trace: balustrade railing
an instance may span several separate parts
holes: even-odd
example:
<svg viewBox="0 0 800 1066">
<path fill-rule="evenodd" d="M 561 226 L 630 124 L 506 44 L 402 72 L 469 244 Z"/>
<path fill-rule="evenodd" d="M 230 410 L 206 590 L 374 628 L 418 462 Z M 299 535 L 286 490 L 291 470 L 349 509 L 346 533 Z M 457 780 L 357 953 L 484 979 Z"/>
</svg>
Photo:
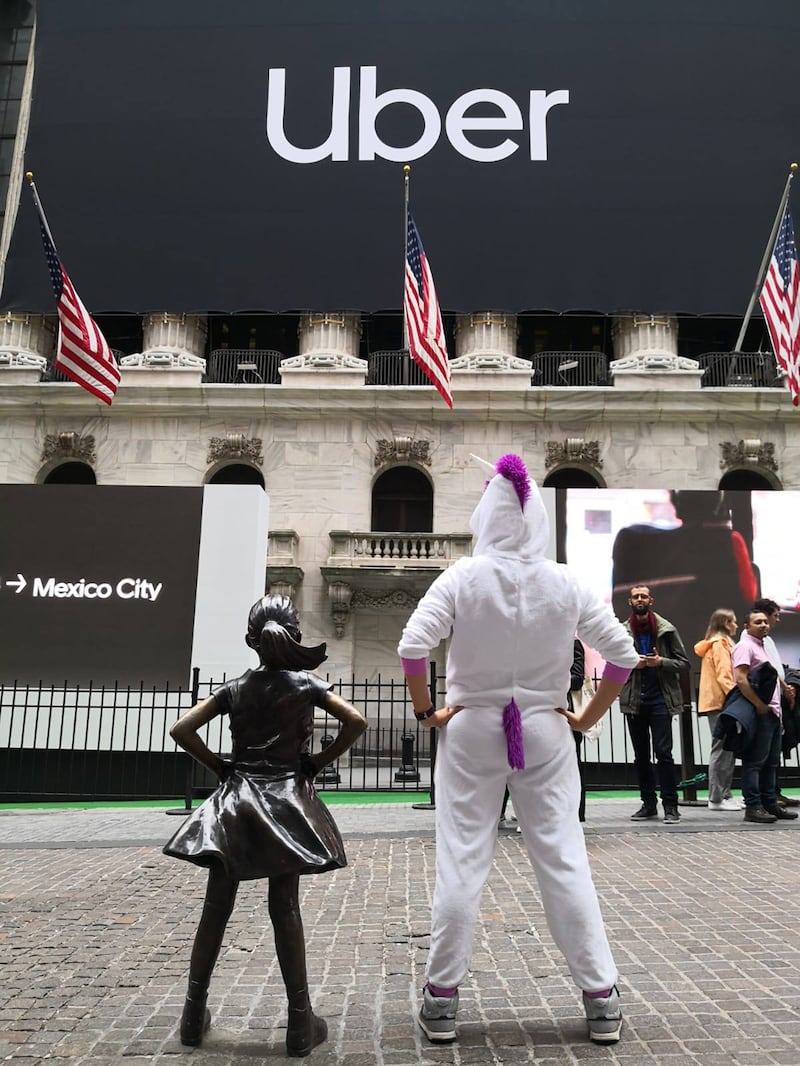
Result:
<svg viewBox="0 0 800 1066">
<path fill-rule="evenodd" d="M 331 543 L 331 564 L 359 566 L 374 561 L 380 563 L 388 560 L 445 564 L 471 553 L 471 534 L 398 533 L 394 532 L 342 532 L 334 531 L 330 533 Z"/>
</svg>

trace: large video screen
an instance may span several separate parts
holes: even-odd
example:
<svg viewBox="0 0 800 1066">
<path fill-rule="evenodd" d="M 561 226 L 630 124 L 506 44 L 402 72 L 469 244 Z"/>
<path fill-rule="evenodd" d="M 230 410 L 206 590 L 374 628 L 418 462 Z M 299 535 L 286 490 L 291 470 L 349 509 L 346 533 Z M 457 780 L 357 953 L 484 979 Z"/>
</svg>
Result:
<svg viewBox="0 0 800 1066">
<path fill-rule="evenodd" d="M 147 686 L 187 685 L 190 675 L 203 494 L 203 488 L 30 485 L 0 485 L 0 684 L 124 686 L 143 683 Z"/>
<path fill-rule="evenodd" d="M 676 626 L 694 668 L 700 665 L 691 648 L 703 637 L 712 612 L 719 607 L 735 610 L 740 626 L 755 597 L 768 597 L 781 605 L 781 620 L 772 632 L 784 664 L 797 668 L 800 664 L 800 555 L 797 550 L 796 518 L 800 511 L 800 492 L 726 492 L 691 490 L 618 490 L 566 489 L 564 551 L 566 562 L 610 604 L 621 621 L 629 617 L 628 592 L 634 584 L 648 584 L 655 601 L 653 609 Z"/>
</svg>

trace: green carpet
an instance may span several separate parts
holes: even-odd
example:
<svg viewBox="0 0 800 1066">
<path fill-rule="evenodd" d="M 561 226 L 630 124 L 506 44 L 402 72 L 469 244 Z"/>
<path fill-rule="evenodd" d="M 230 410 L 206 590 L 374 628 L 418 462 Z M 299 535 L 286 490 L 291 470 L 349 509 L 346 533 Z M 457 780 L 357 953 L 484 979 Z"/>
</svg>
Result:
<svg viewBox="0 0 800 1066">
<path fill-rule="evenodd" d="M 29 803 L 0 803 L 0 811 L 52 810 L 75 809 L 178 809 L 184 807 L 184 799 L 170 800 L 98 801 L 33 802 Z M 430 798 L 427 792 L 354 792 L 344 791 L 323 791 L 319 793 L 325 803 L 332 806 L 339 805 L 390 804 L 405 803 L 428 803 Z M 638 791 L 609 790 L 605 791 L 588 791 L 587 801 L 602 799 L 639 799 Z M 800 789 L 784 789 L 787 795 L 800 796 Z M 705 792 L 698 790 L 700 800 L 707 798 Z M 202 799 L 193 800 L 193 807 L 200 806 Z"/>
<path fill-rule="evenodd" d="M 184 800 L 176 798 L 171 800 L 89 801 L 77 801 L 0 803 L 0 811 L 7 810 L 23 811 L 27 810 L 96 809 L 176 809 L 184 807 Z M 325 803 L 332 806 L 339 805 L 390 804 L 405 803 L 427 803 L 430 797 L 428 792 L 381 792 L 331 791 L 324 790 L 319 793 Z M 597 799 L 631 799 L 638 798 L 638 792 L 628 791 L 592 791 L 587 794 L 588 800 Z M 193 801 L 193 807 L 199 806 L 203 800 L 198 798 Z"/>
</svg>

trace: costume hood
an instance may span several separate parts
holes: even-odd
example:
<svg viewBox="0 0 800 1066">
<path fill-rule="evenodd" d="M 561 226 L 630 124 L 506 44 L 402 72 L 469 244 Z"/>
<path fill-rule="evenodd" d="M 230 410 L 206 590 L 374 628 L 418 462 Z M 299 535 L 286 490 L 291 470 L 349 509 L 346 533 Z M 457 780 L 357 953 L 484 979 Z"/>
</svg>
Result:
<svg viewBox="0 0 800 1066">
<path fill-rule="evenodd" d="M 470 526 L 475 538 L 473 555 L 493 553 L 512 554 L 529 559 L 545 556 L 549 538 L 549 524 L 545 508 L 537 486 L 530 480 L 524 462 L 516 454 L 509 454 L 500 458 L 494 466 L 494 472 L 470 520 Z"/>
<path fill-rule="evenodd" d="M 713 645 L 721 640 L 726 642 L 726 638 L 724 634 L 718 633 L 710 638 L 704 639 L 698 642 L 694 646 L 694 651 L 701 659 L 706 655 Z"/>
</svg>

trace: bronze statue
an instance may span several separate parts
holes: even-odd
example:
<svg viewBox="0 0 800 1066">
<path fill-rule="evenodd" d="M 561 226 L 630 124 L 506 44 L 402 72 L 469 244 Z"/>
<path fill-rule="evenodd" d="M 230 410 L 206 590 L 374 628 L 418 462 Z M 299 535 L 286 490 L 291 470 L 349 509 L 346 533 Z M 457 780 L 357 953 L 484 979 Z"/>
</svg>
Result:
<svg viewBox="0 0 800 1066">
<path fill-rule="evenodd" d="M 190 960 L 188 991 L 180 1023 L 181 1044 L 199 1046 L 211 1020 L 206 1004 L 209 983 L 241 879 L 269 878 L 268 904 L 278 959 L 288 998 L 287 1055 L 302 1058 L 327 1037 L 327 1024 L 313 1013 L 308 993 L 304 934 L 298 899 L 299 875 L 343 868 L 347 862 L 337 825 L 315 791 L 312 780 L 319 771 L 349 748 L 367 728 L 366 718 L 357 709 L 329 690 L 332 686 L 311 672 L 325 659 L 326 644 L 304 648 L 297 613 L 288 597 L 263 597 L 250 609 L 246 643 L 259 654 L 261 665 L 225 685 L 185 713 L 170 730 L 175 742 L 221 779 L 216 791 L 187 819 L 163 849 L 164 853 L 210 869 L 205 901 Z M 218 715 L 229 714 L 233 748 L 230 763 L 210 751 L 197 731 Z M 308 753 L 316 706 L 323 708 L 342 724 L 334 744 L 312 756 Z"/>
</svg>

